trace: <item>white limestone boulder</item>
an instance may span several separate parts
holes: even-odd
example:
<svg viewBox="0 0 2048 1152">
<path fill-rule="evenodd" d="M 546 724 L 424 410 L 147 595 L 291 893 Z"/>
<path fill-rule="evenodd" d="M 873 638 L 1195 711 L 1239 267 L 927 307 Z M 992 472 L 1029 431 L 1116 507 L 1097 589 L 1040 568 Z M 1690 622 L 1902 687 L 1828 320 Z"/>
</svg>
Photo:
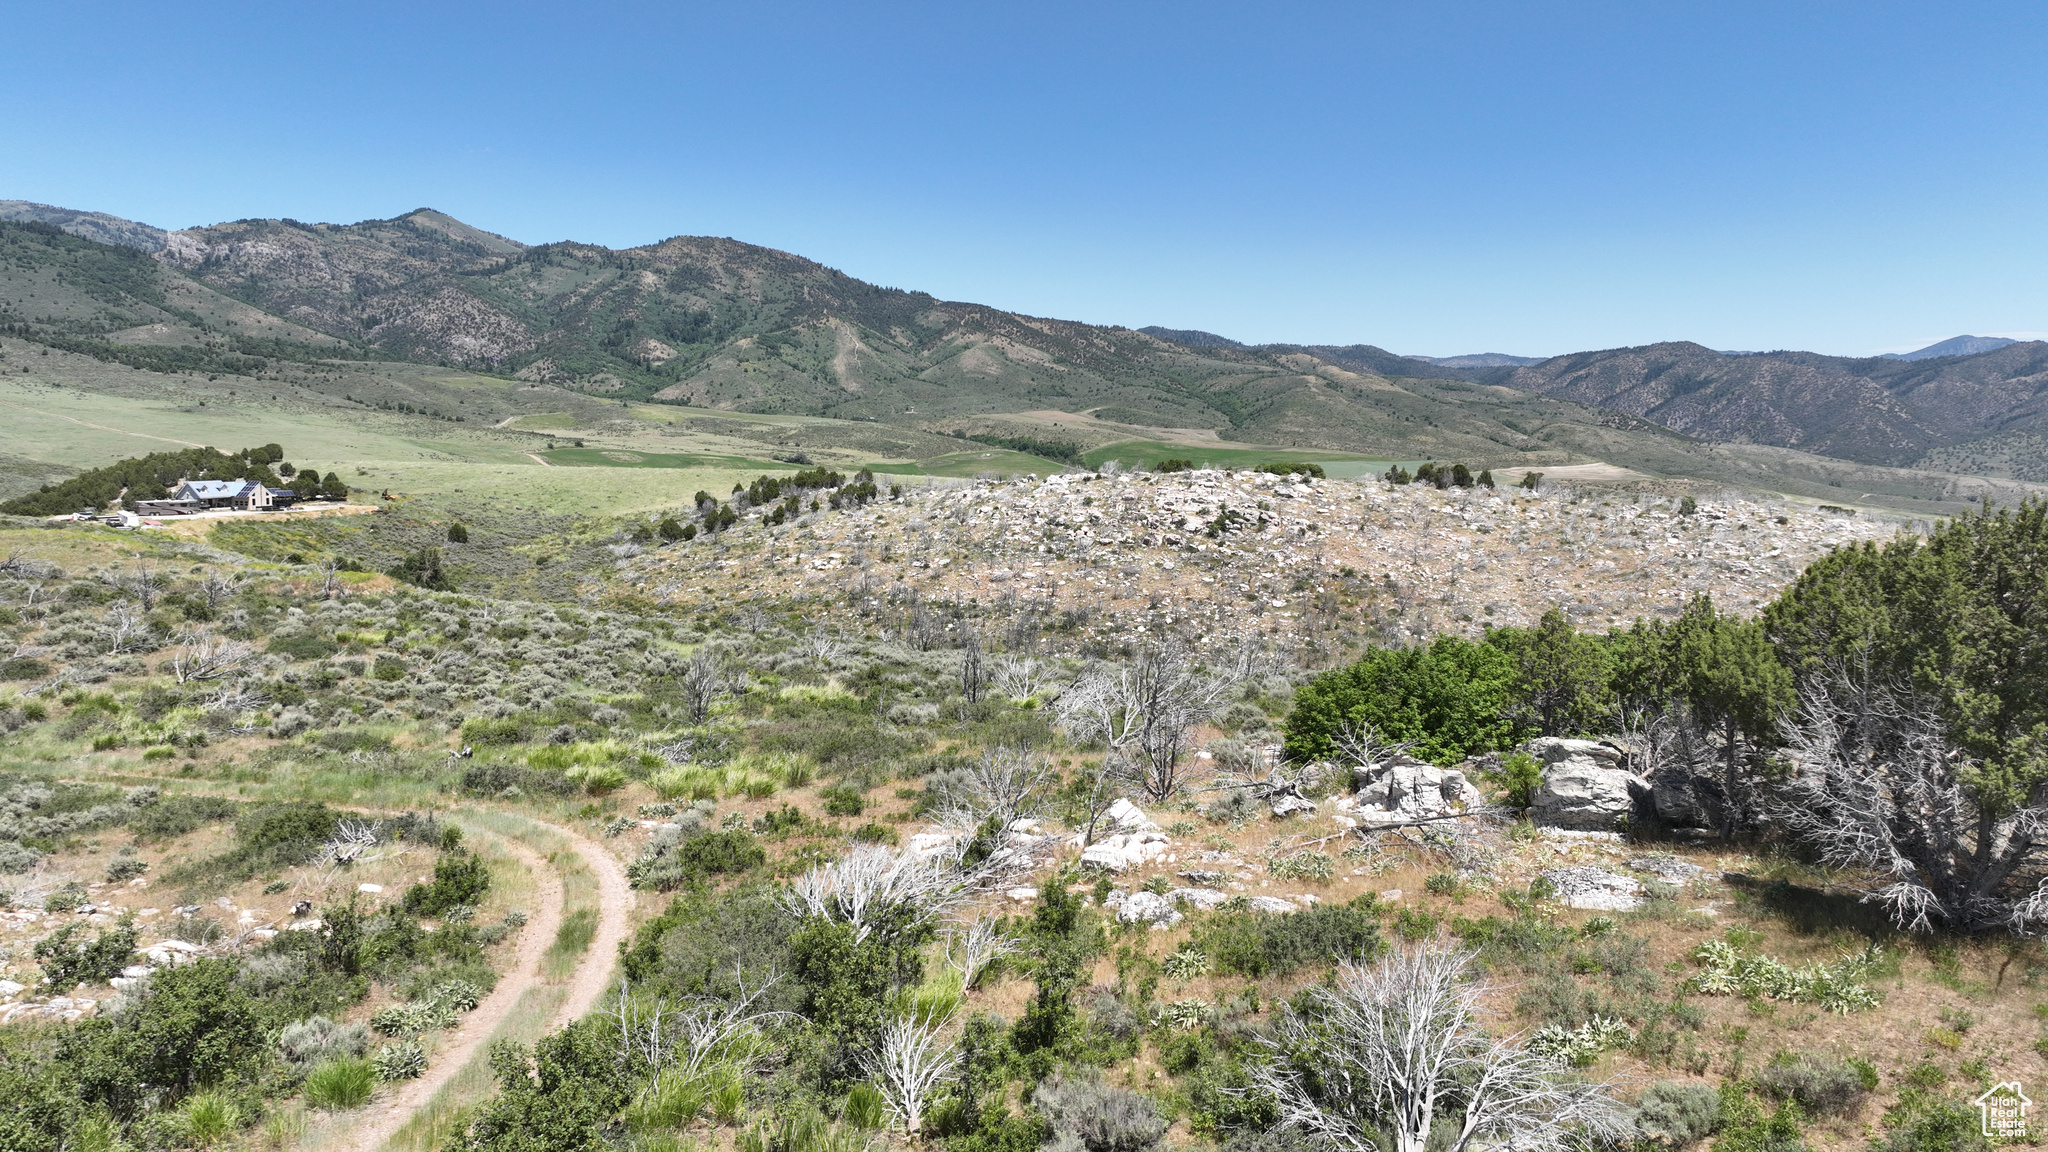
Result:
<svg viewBox="0 0 2048 1152">
<path fill-rule="evenodd" d="M 1634 811 L 1637 796 L 1650 794 L 1648 782 L 1622 768 L 1622 750 L 1607 742 L 1558 738 L 1538 738 L 1521 746 L 1542 765 L 1541 780 L 1528 814 L 1538 825 L 1584 831 L 1608 831 L 1620 827 Z"/>
<path fill-rule="evenodd" d="M 1116 907 L 1116 916 L 1120 923 L 1146 923 L 1156 930 L 1171 928 L 1179 923 L 1184 917 L 1165 896 L 1145 890 L 1128 894 Z"/>
<path fill-rule="evenodd" d="M 1406 756 L 1395 756 L 1382 763 L 1362 765 L 1353 770 L 1354 795 L 1338 806 L 1342 813 L 1366 825 L 1387 825 L 1448 816 L 1480 806 L 1484 799 L 1462 771 L 1444 768 Z"/>
</svg>

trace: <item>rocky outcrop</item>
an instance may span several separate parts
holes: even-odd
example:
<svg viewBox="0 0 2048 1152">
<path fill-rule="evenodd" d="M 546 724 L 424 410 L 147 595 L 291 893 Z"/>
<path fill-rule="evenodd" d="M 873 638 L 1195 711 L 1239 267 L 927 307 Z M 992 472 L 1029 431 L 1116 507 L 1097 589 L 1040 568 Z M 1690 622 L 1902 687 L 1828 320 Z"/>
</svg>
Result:
<svg viewBox="0 0 2048 1152">
<path fill-rule="evenodd" d="M 1671 773 L 1658 776 L 1651 784 L 1653 805 L 1657 818 L 1665 824 L 1683 828 L 1707 826 L 1711 822 L 1708 807 L 1697 786 L 1697 781 L 1688 773 Z"/>
<path fill-rule="evenodd" d="M 1149 816 L 1128 798 L 1120 798 L 1110 805 L 1099 822 L 1096 840 L 1083 846 L 1080 864 L 1117 873 L 1166 855 L 1170 845 L 1169 839 Z M 1084 833 L 1073 837 L 1073 843 L 1081 845 Z"/>
<path fill-rule="evenodd" d="M 1642 902 L 1643 885 L 1635 879 L 1592 866 L 1574 866 L 1547 870 L 1540 875 L 1555 887 L 1559 901 L 1572 909 L 1615 911 L 1634 909 Z"/>
<path fill-rule="evenodd" d="M 1154 929 L 1168 929 L 1178 924 L 1184 917 L 1166 896 L 1147 891 L 1138 891 L 1123 896 L 1121 900 L 1111 899 L 1110 904 L 1114 907 L 1117 920 L 1124 924 L 1145 923 Z"/>
<path fill-rule="evenodd" d="M 1358 766 L 1352 773 L 1356 794 L 1340 806 L 1344 813 L 1366 825 L 1391 825 L 1447 816 L 1478 808 L 1484 799 L 1461 770 L 1445 769 L 1410 757 L 1397 755 L 1382 763 Z"/>
<path fill-rule="evenodd" d="M 1170 842 L 1164 833 L 1153 831 L 1114 834 L 1100 838 L 1083 849 L 1079 862 L 1085 867 L 1099 868 L 1112 872 L 1120 872 L 1166 855 Z"/>
<path fill-rule="evenodd" d="M 1622 767 L 1622 750 L 1608 742 L 1549 737 L 1531 740 L 1521 747 L 1542 765 L 1542 777 L 1528 814 L 1538 825 L 1584 831 L 1610 831 L 1619 827 L 1633 814 L 1639 797 L 1649 798 L 1650 784 Z"/>
<path fill-rule="evenodd" d="M 1627 860 L 1627 866 L 1633 870 L 1653 876 L 1665 883 L 1677 885 L 1687 884 L 1706 873 L 1703 867 L 1669 857 L 1638 857 Z"/>
<path fill-rule="evenodd" d="M 1192 888 L 1175 888 L 1166 893 L 1167 900 L 1174 904 L 1184 904 L 1202 911 L 1210 911 L 1222 906 L 1229 898 L 1228 894 L 1212 888 L 1190 887 Z"/>
</svg>

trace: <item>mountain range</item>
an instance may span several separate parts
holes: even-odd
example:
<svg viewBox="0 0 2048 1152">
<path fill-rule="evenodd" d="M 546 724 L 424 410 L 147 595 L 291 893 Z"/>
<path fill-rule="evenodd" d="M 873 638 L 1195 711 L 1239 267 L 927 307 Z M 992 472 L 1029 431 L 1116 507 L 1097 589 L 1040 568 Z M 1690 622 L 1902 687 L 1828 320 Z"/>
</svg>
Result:
<svg viewBox="0 0 2048 1152">
<path fill-rule="evenodd" d="M 1061 425 L 1069 439 L 1116 439 L 1144 429 L 1200 430 L 1226 439 L 1418 458 L 1555 464 L 1595 459 L 1646 472 L 1798 490 L 1835 487 L 1954 500 L 1954 477 L 1883 473 L 1927 467 L 2048 481 L 2028 438 L 2048 433 L 2048 342 L 2010 342 L 1979 351 L 1858 359 L 1797 352 L 1729 354 L 1682 342 L 1541 358 L 1488 354 L 1436 358 L 1401 356 L 1371 345 L 1248 345 L 1203 331 L 1107 326 L 1030 316 L 868 283 L 795 255 L 726 238 L 684 236 L 621 250 L 574 242 L 526 245 L 430 209 L 347 225 L 258 218 L 170 232 L 100 213 L 0 200 L 0 276 L 0 321 L 10 333 L 154 370 L 246 371 L 265 360 L 396 360 L 455 366 L 610 398 L 888 422 L 946 431 L 1029 431 L 1045 412 L 1081 417 Z"/>
</svg>

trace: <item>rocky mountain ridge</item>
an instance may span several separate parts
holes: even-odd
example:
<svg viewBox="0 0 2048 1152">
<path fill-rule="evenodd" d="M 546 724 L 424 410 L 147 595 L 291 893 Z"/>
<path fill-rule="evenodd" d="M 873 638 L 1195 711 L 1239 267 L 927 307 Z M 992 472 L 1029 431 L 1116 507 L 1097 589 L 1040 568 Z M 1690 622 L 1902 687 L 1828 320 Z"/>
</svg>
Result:
<svg viewBox="0 0 2048 1152">
<path fill-rule="evenodd" d="M 1812 457 L 1725 462 L 1703 448 L 1714 442 L 1768 446 L 1883 466 L 1985 464 L 1993 474 L 2034 480 L 2026 452 L 1956 453 L 1954 446 L 2036 427 L 2047 419 L 2048 345 L 2033 341 L 1961 358 L 1852 361 L 1806 353 L 1725 354 L 1687 343 L 1581 353 L 1532 364 L 1433 363 L 1371 346 L 1245 345 L 1206 332 L 1102 326 L 1014 313 L 870 284 L 793 254 L 721 238 L 683 236 L 623 251 L 571 242 L 527 246 L 429 209 L 348 226 L 254 219 L 168 233 L 97 214 L 26 205 L 43 223 L 148 249 L 172 278 L 157 293 L 192 292 L 271 322 L 268 351 L 241 337 L 228 342 L 211 320 L 114 319 L 89 303 L 54 333 L 120 345 L 150 344 L 149 365 L 241 372 L 250 353 L 309 358 L 341 354 L 474 368 L 610 398 L 888 422 L 951 431 L 964 419 L 1044 412 L 1076 413 L 1115 428 L 1192 430 L 1235 441 L 1342 450 L 1398 458 L 1555 465 L 1591 457 L 1641 472 L 1804 491 L 1794 473 L 1841 471 Z M 1823 485 L 1922 495 L 1953 487 L 1939 477 L 1901 476 L 1875 481 L 1831 474 Z M 34 339 L 43 316 L 0 283 L 1 308 Z"/>
<path fill-rule="evenodd" d="M 1727 355 L 1687 341 L 1573 354 L 1500 373 L 1491 379 L 1507 386 L 1631 413 L 1703 439 L 1773 445 L 1870 463 L 1907 467 L 1936 449 L 2018 429 L 2037 427 L 2048 420 L 2048 342 L 2027 340 L 1974 355 L 1909 361 L 1883 358 L 1848 359 L 1798 351 Z"/>
</svg>

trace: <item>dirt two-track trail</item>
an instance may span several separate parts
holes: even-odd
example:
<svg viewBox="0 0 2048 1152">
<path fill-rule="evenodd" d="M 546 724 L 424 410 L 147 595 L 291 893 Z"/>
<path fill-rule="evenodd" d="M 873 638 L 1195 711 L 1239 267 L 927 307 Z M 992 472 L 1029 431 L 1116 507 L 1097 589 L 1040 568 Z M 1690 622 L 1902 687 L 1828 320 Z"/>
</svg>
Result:
<svg viewBox="0 0 2048 1152">
<path fill-rule="evenodd" d="M 527 990 L 548 982 L 541 973 L 543 958 L 564 921 L 564 887 L 560 873 L 543 855 L 507 837 L 501 841 L 535 875 L 537 908 L 521 934 L 515 956 L 492 992 L 447 1035 L 450 1042 L 435 1053 L 427 1073 L 372 1103 L 346 1139 L 332 1146 L 350 1152 L 381 1152 L 412 1116 L 432 1100 L 436 1092 L 481 1052 Z M 549 1026 L 551 1031 L 582 1017 L 595 1008 L 610 983 L 620 944 L 628 935 L 633 896 L 622 867 L 603 846 L 567 828 L 535 821 L 564 838 L 597 880 L 599 921 L 594 938 L 571 974 L 560 984 L 568 989 Z"/>
</svg>

